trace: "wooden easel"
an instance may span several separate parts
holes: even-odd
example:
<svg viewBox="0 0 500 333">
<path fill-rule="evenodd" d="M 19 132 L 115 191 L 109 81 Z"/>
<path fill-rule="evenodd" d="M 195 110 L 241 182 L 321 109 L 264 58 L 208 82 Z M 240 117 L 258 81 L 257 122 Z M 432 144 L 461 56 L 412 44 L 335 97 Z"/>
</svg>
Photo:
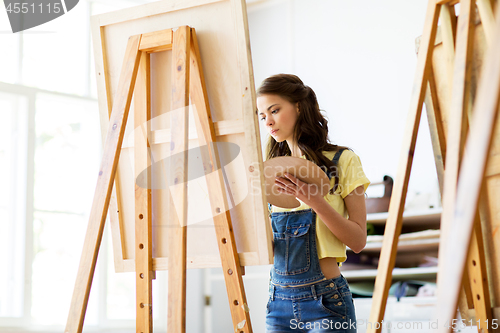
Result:
<svg viewBox="0 0 500 333">
<path fill-rule="evenodd" d="M 492 317 L 499 319 L 499 314 L 493 315 L 487 278 L 481 221 L 484 217 L 479 214 L 477 208 L 492 140 L 492 136 L 498 113 L 500 85 L 500 7 L 497 3 L 496 27 L 490 0 L 478 0 L 477 5 L 489 49 L 483 67 L 473 113 L 472 106 L 470 80 L 474 40 L 476 0 L 460 0 L 460 15 L 457 22 L 454 9 L 457 0 L 429 0 L 423 34 L 420 42 L 416 73 L 397 175 L 394 185 L 375 284 L 372 307 L 369 322 L 373 324 L 382 321 L 384 314 L 395 261 L 410 173 L 423 103 L 425 99 L 443 205 L 439 253 L 437 321 L 440 331 L 450 331 L 458 304 L 463 319 L 470 320 L 469 309 L 475 308 L 474 326 L 483 323 L 484 332 L 491 331 Z M 447 58 L 447 72 L 452 86 L 448 128 L 443 127 L 443 114 L 438 102 L 438 95 L 432 62 L 439 17 L 441 15 L 441 35 Z M 464 153 L 469 117 L 472 112 L 472 126 Z M 368 326 L 368 332 L 381 332 L 382 325 Z M 489 203 L 483 192 L 483 207 Z M 485 326 L 486 322 L 491 323 L 488 330 Z M 445 327 L 446 321 L 450 327 Z M 466 258 L 468 263 L 465 270 Z"/>
<path fill-rule="evenodd" d="M 105 143 L 103 155 L 76 282 L 65 332 L 69 333 L 82 332 L 85 313 L 111 195 L 130 105 L 134 93 L 135 120 L 135 164 L 136 174 L 150 166 L 148 149 L 150 136 L 149 122 L 150 112 L 150 57 L 148 53 L 172 50 L 172 109 L 182 112 L 171 112 L 171 157 L 168 178 L 180 184 L 187 184 L 188 107 L 191 99 L 196 108 L 196 122 L 200 143 L 212 147 L 202 157 L 204 167 L 214 176 L 206 177 L 216 233 L 235 332 L 248 333 L 252 331 L 242 278 L 242 272 L 236 247 L 217 147 L 215 143 L 215 132 L 211 116 L 195 30 L 186 25 L 175 30 L 171 29 L 131 36 L 128 41 Z M 151 187 L 143 188 L 136 185 L 135 194 L 135 230 L 136 304 L 137 313 L 136 332 L 152 332 L 152 281 L 155 277 L 152 258 Z M 169 244 L 168 332 L 185 332 L 186 290 L 186 251 L 187 185 L 170 194 L 182 197 L 181 209 L 177 209 L 178 221 L 170 221 Z M 174 207 L 170 199 L 169 211 L 173 213 Z M 152 180 L 148 174 L 147 185 Z"/>
</svg>

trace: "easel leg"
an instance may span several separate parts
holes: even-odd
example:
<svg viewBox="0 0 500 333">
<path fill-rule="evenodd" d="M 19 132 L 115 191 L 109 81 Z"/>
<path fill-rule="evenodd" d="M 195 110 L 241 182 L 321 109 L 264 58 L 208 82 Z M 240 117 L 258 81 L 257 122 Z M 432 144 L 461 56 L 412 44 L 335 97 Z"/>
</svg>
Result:
<svg viewBox="0 0 500 333">
<path fill-rule="evenodd" d="M 188 149 L 189 64 L 190 36 L 190 30 L 188 26 L 180 27 L 174 32 L 172 54 L 173 73 L 172 90 L 172 105 L 170 121 L 171 126 L 171 141 L 169 175 L 168 183 L 173 183 L 177 185 L 170 195 L 181 198 L 181 207 L 169 207 L 171 220 L 169 224 L 168 281 L 168 333 L 185 333 L 186 322 L 185 318 L 186 312 L 186 250 L 187 228 L 187 175 L 188 161 L 187 157 Z M 171 217 L 177 212 L 180 225 Z"/>
<path fill-rule="evenodd" d="M 426 108 L 433 148 L 440 192 L 443 196 L 445 163 L 446 159 L 446 137 L 441 110 L 439 104 L 439 99 L 434 74 L 434 69 L 432 68 L 429 75 L 426 99 Z M 453 69 L 455 54 L 455 40 L 457 20 L 455 14 L 454 5 L 443 4 L 441 10 L 441 25 L 440 25 L 443 42 L 444 53 L 446 57 L 447 77 L 451 88 L 453 80 Z M 469 310 L 473 305 L 468 274 L 465 274 L 463 280 L 463 288 L 461 289 L 459 306 L 461 318 L 468 322 L 470 318 L 469 315 Z"/>
<path fill-rule="evenodd" d="M 400 161 L 389 209 L 389 213 L 384 234 L 384 240 L 381 251 L 377 277 L 375 281 L 373 299 L 369 321 L 373 324 L 377 322 L 381 322 L 384 316 L 396 256 L 398 241 L 402 225 L 402 218 L 411 168 L 423 103 L 427 86 L 427 80 L 430 68 L 440 10 L 440 6 L 433 0 L 429 0 L 424 29 L 419 51 L 413 92 L 411 99 L 410 107 Z M 366 332 L 381 332 L 382 325 L 374 325 Z"/>
<path fill-rule="evenodd" d="M 468 255 L 467 265 L 467 270 L 464 271 L 464 275 L 469 275 L 470 283 L 472 294 L 472 299 L 474 303 L 475 315 L 475 319 L 481 323 L 481 328 L 483 328 L 485 333 L 492 329 L 486 326 L 492 323 L 492 315 L 489 289 L 488 284 L 484 251 L 481 223 L 479 215 L 479 212 L 477 212 L 474 224 L 474 228 Z"/>
<path fill-rule="evenodd" d="M 428 80 L 428 86 L 425 100 L 427 116 L 433 149 L 440 192 L 443 193 L 443 188 L 445 164 L 444 164 L 446 156 L 446 140 L 441 111 L 439 105 L 435 79 L 433 74 L 433 70 L 431 69 Z"/>
<path fill-rule="evenodd" d="M 492 2 L 489 0 L 477 0 L 477 5 L 482 24 L 483 24 L 485 36 L 486 36 L 487 44 L 490 45 L 494 42 L 493 37 L 495 22 L 492 6 Z"/>
<path fill-rule="evenodd" d="M 207 187 L 210 189 L 209 194 L 217 240 L 219 249 L 232 318 L 234 332 L 243 333 L 251 333 L 252 330 L 247 302 L 242 277 L 243 270 L 240 264 L 232 227 L 231 218 L 229 211 L 225 190 L 225 185 L 216 143 L 216 138 L 208 102 L 198 46 L 194 29 L 192 29 L 191 51 L 190 62 L 192 68 L 190 73 L 191 97 L 196 107 L 196 124 L 199 137 L 200 145 L 208 145 L 211 156 L 203 156 L 203 163 L 206 168 Z"/>
<path fill-rule="evenodd" d="M 475 1 L 471 0 L 461 2 L 461 9 L 459 18 L 458 18 L 454 65 L 454 69 L 452 77 L 452 93 L 450 109 L 448 117 L 449 121 L 447 138 L 446 167 L 444 177 L 444 183 L 442 194 L 443 210 L 441 222 L 441 233 L 439 251 L 439 258 L 442 258 L 444 250 L 447 246 L 449 231 L 452 226 L 448 224 L 449 218 L 453 213 L 455 203 L 457 180 L 464 148 L 468 124 L 468 113 L 470 90 L 469 84 L 471 72 L 475 24 L 474 25 Z M 468 319 L 468 310 L 463 305 L 468 304 L 467 297 L 470 297 L 470 284 L 468 280 L 468 273 L 461 278 L 462 283 L 459 296 L 461 301 L 456 304 L 460 309 L 461 314 L 465 315 L 464 319 Z M 440 281 L 443 264 L 443 260 L 439 260 L 438 283 L 439 294 L 443 292 L 439 286 L 445 286 Z M 451 40 L 448 44 L 452 44 Z"/>
<path fill-rule="evenodd" d="M 438 178 L 440 193 L 443 193 L 444 172 L 445 168 L 444 164 L 446 157 L 446 140 L 440 106 L 439 107 L 438 96 L 433 71 L 429 75 L 427 92 L 425 101 L 430 133 L 434 154 L 434 156 Z M 464 274 L 463 285 L 459 301 L 459 307 L 462 320 L 463 319 L 468 323 L 470 318 L 469 313 L 469 309 L 474 309 L 468 274 Z M 441 13 L 441 18 L 443 15 L 444 4 Z M 448 9 L 445 9 L 445 14 Z"/>
<path fill-rule="evenodd" d="M 136 333 L 151 333 L 153 325 L 152 316 L 152 282 L 154 275 L 152 261 L 152 234 L 151 193 L 151 174 L 149 166 L 151 165 L 148 140 L 150 129 L 150 116 L 151 112 L 150 91 L 150 55 L 145 52 L 141 52 L 141 62 L 134 95 L 134 126 L 135 130 L 134 147 L 134 166 L 136 178 L 141 173 L 148 179 L 143 179 L 146 189 L 135 184 L 135 256 L 136 290 Z"/>
<path fill-rule="evenodd" d="M 84 319 L 99 249 L 101 241 L 115 175 L 117 167 L 131 100 L 139 63 L 139 51 L 140 35 L 130 37 L 127 46 L 120 76 L 119 84 L 111 116 L 101 164 L 86 234 L 76 281 L 65 332 L 70 333 L 82 332 Z"/>
<path fill-rule="evenodd" d="M 447 137 L 446 166 L 444 177 L 444 183 L 442 199 L 443 203 L 443 210 L 441 224 L 441 234 L 439 255 L 442 255 L 442 249 L 446 248 L 447 238 L 451 226 L 447 225 L 448 217 L 453 213 L 456 190 L 457 179 L 460 168 L 460 162 L 463 152 L 468 123 L 467 118 L 467 103 L 469 92 L 466 82 L 470 80 L 470 70 L 472 63 L 472 49 L 474 37 L 474 15 L 475 1 L 468 0 L 461 3 L 461 11 L 458 20 L 456 51 L 454 66 L 452 95 L 450 109 L 448 131 Z"/>
<path fill-rule="evenodd" d="M 456 36 L 457 26 L 457 19 L 455 10 L 455 6 L 447 3 L 442 5 L 441 9 L 440 18 L 440 28 L 445 59 L 446 76 L 448 79 L 448 85 L 450 88 L 450 93 L 453 82 L 454 63 L 455 55 Z"/>
</svg>

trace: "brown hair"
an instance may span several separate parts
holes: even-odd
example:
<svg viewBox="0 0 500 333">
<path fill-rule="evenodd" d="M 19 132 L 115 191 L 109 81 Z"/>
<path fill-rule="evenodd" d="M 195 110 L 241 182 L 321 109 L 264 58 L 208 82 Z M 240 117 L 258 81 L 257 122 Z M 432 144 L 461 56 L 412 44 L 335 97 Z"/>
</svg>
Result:
<svg viewBox="0 0 500 333">
<path fill-rule="evenodd" d="M 332 171 L 335 176 L 335 185 L 330 191 L 331 195 L 335 191 L 338 185 L 338 173 L 336 168 L 331 160 L 324 156 L 323 151 L 337 151 L 346 147 L 340 146 L 330 143 L 328 136 L 328 121 L 321 113 L 316 95 L 312 89 L 304 84 L 297 75 L 287 74 L 276 74 L 265 79 L 257 91 L 257 96 L 266 95 L 278 95 L 293 104 L 298 103 L 298 107 L 300 111 L 294 129 L 294 139 L 297 143 L 299 148 L 304 154 L 306 158 L 319 166 L 328 174 Z M 279 143 L 272 137 L 270 137 L 266 150 L 267 160 L 279 156 L 290 156 L 292 152 L 285 141 Z"/>
</svg>

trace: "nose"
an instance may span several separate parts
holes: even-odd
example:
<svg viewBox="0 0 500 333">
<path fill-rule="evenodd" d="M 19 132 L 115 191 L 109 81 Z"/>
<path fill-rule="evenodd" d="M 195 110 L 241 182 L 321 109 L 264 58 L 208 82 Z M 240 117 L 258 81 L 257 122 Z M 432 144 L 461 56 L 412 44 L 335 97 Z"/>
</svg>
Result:
<svg viewBox="0 0 500 333">
<path fill-rule="evenodd" d="M 269 117 L 269 115 L 266 119 L 266 126 L 270 126 L 274 125 L 274 121 L 273 121 L 272 117 Z"/>
</svg>

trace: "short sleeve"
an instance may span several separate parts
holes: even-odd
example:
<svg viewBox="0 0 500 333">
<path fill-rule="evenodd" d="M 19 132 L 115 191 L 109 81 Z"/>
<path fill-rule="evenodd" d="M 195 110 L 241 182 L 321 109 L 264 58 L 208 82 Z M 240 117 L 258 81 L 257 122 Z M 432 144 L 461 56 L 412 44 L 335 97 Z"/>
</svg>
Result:
<svg viewBox="0 0 500 333">
<path fill-rule="evenodd" d="M 363 170 L 361 162 L 359 157 L 353 152 L 349 150 L 345 150 L 342 154 L 339 163 L 339 188 L 336 193 L 340 192 L 341 197 L 344 198 L 359 186 L 363 185 L 365 192 L 368 187 L 370 183 Z"/>
</svg>

